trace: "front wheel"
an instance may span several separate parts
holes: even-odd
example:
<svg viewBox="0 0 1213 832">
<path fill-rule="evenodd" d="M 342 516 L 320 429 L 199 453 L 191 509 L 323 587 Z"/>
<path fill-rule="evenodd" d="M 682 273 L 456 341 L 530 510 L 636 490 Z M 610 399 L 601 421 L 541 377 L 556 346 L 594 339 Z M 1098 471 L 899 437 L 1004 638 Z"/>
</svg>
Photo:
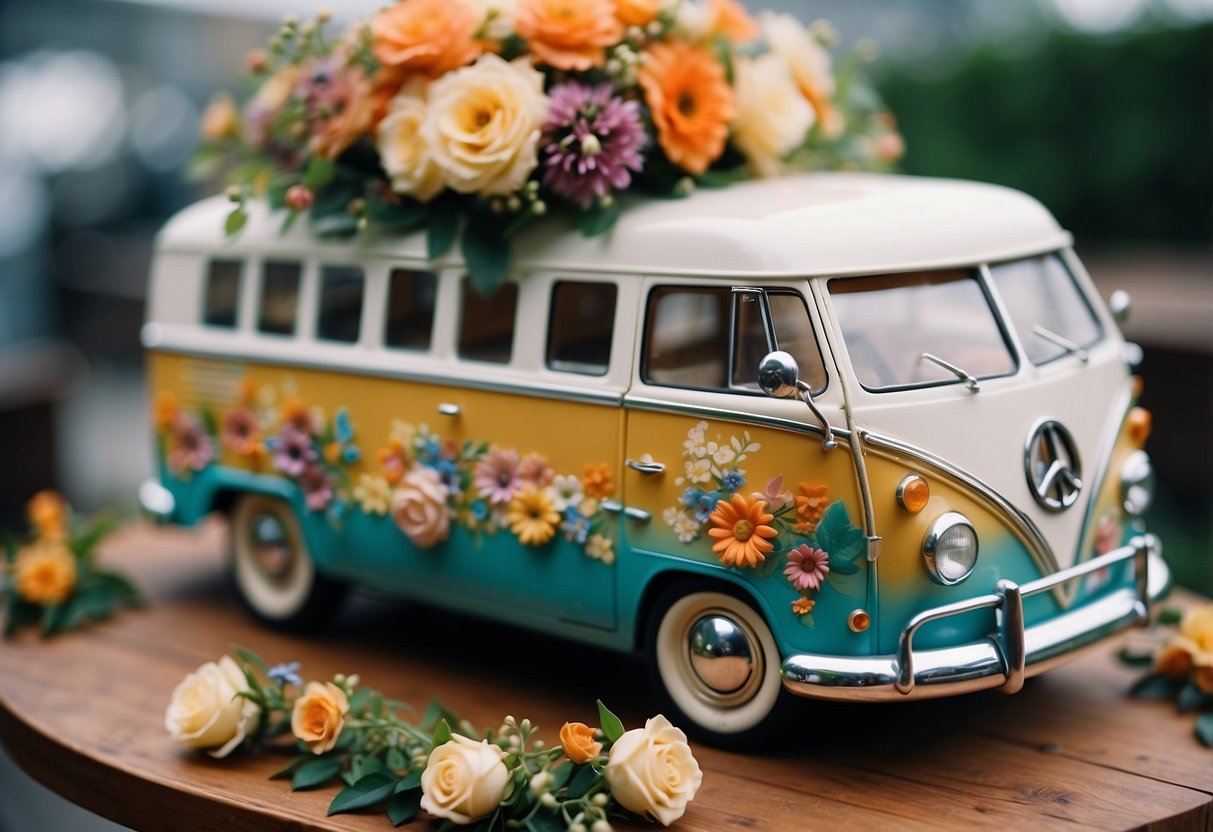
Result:
<svg viewBox="0 0 1213 832">
<path fill-rule="evenodd" d="M 692 735 L 710 744 L 726 747 L 749 747 L 773 736 L 781 723 L 790 695 L 782 689 L 779 654 L 772 633 L 762 615 L 746 600 L 726 586 L 692 589 L 672 586 L 661 594 L 654 606 L 648 629 L 648 662 L 655 685 Z"/>
<path fill-rule="evenodd" d="M 242 601 L 257 618 L 275 627 L 290 630 L 303 630 L 318 626 L 327 621 L 338 609 L 346 587 L 317 573 L 296 515 L 287 501 L 262 495 L 248 494 L 240 498 L 231 517 L 232 574 L 237 591 Z"/>
</svg>

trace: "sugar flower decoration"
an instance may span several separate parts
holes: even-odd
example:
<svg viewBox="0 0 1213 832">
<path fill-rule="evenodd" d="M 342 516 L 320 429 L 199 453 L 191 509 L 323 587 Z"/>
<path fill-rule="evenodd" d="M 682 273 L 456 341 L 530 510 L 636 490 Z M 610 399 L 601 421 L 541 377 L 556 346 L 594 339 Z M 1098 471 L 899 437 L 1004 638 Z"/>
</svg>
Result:
<svg viewBox="0 0 1213 832">
<path fill-rule="evenodd" d="M 767 510 L 766 501 L 752 500 L 740 494 L 734 494 L 730 501 L 720 500 L 709 517 L 712 526 L 707 533 L 715 542 L 712 548 L 723 565 L 730 566 L 758 566 L 775 546 L 771 541 L 778 533 L 770 524 L 774 518 Z"/>
<path fill-rule="evenodd" d="M 803 544 L 788 553 L 788 562 L 783 573 L 798 591 L 817 590 L 821 588 L 829 572 L 829 554 L 820 549 Z"/>
</svg>

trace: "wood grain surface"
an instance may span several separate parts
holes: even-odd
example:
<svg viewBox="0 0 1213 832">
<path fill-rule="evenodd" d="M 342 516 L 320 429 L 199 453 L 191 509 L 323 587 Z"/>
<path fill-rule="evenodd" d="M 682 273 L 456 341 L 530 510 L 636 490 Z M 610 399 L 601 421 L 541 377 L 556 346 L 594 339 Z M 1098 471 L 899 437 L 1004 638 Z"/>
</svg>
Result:
<svg viewBox="0 0 1213 832">
<path fill-rule="evenodd" d="M 46 642 L 29 632 L 0 645 L 0 737 L 13 758 L 34 777 L 74 802 L 125 825 L 148 830 L 391 830 L 380 814 L 324 816 L 335 788 L 291 794 L 288 783 L 266 779 L 286 758 L 243 754 L 217 761 L 174 745 L 162 725 L 170 692 L 186 673 L 241 643 L 273 662 L 300 660 L 307 679 L 354 671 L 369 685 L 422 708 L 437 697 L 479 726 L 497 725 L 507 713 L 537 721 L 551 741 L 564 720 L 596 721 L 595 699 L 601 697 L 631 726 L 639 726 L 652 710 L 647 678 L 640 661 L 536 634 L 386 599 L 358 595 L 322 637 L 290 637 L 260 628 L 240 609 L 225 579 L 225 530 L 218 521 L 196 532 L 128 526 L 103 546 L 103 562 L 133 575 L 152 601 L 147 610 L 121 613 L 110 622 Z M 1138 672 L 1123 667 L 1103 648 L 1029 683 L 1017 697 L 986 693 L 948 700 L 880 705 L 849 705 L 804 701 L 785 743 L 760 755 L 740 755 L 694 746 L 705 775 L 700 793 L 677 828 L 688 832 L 733 829 L 1213 829 L 1213 753 L 1194 740 L 1192 716 L 1179 715 L 1172 704 L 1131 700 L 1124 694 Z M 422 818 L 408 828 L 434 828 Z"/>
</svg>

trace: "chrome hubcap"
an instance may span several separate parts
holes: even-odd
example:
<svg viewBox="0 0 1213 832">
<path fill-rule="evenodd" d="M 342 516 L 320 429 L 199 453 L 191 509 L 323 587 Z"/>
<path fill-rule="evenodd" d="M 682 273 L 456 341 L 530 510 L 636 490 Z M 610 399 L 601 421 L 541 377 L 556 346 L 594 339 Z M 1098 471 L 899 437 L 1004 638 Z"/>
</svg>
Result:
<svg viewBox="0 0 1213 832">
<path fill-rule="evenodd" d="M 280 580 L 286 577 L 290 571 L 293 559 L 288 535 L 284 526 L 278 518 L 270 514 L 258 514 L 250 524 L 250 540 L 254 563 L 259 571 L 271 580 Z"/>
<path fill-rule="evenodd" d="M 720 696 L 728 696 L 742 690 L 754 674 L 754 650 L 747 632 L 733 619 L 721 614 L 710 614 L 699 618 L 691 627 L 688 633 L 688 645 L 691 667 L 696 677 L 706 690 Z"/>
</svg>

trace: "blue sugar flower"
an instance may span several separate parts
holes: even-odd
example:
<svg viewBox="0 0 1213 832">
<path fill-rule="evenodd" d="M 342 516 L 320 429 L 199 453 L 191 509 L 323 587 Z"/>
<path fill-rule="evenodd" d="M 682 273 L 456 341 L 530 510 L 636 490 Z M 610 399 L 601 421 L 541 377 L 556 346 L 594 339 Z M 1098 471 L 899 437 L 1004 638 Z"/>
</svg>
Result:
<svg viewBox="0 0 1213 832">
<path fill-rule="evenodd" d="M 736 491 L 742 487 L 745 483 L 745 477 L 740 471 L 734 470 L 725 474 L 722 479 L 722 488 L 728 491 Z"/>
<path fill-rule="evenodd" d="M 291 662 L 277 665 L 269 669 L 267 674 L 270 679 L 281 686 L 292 685 L 298 687 L 302 687 L 303 681 L 298 672 L 301 666 L 300 662 Z"/>
</svg>

